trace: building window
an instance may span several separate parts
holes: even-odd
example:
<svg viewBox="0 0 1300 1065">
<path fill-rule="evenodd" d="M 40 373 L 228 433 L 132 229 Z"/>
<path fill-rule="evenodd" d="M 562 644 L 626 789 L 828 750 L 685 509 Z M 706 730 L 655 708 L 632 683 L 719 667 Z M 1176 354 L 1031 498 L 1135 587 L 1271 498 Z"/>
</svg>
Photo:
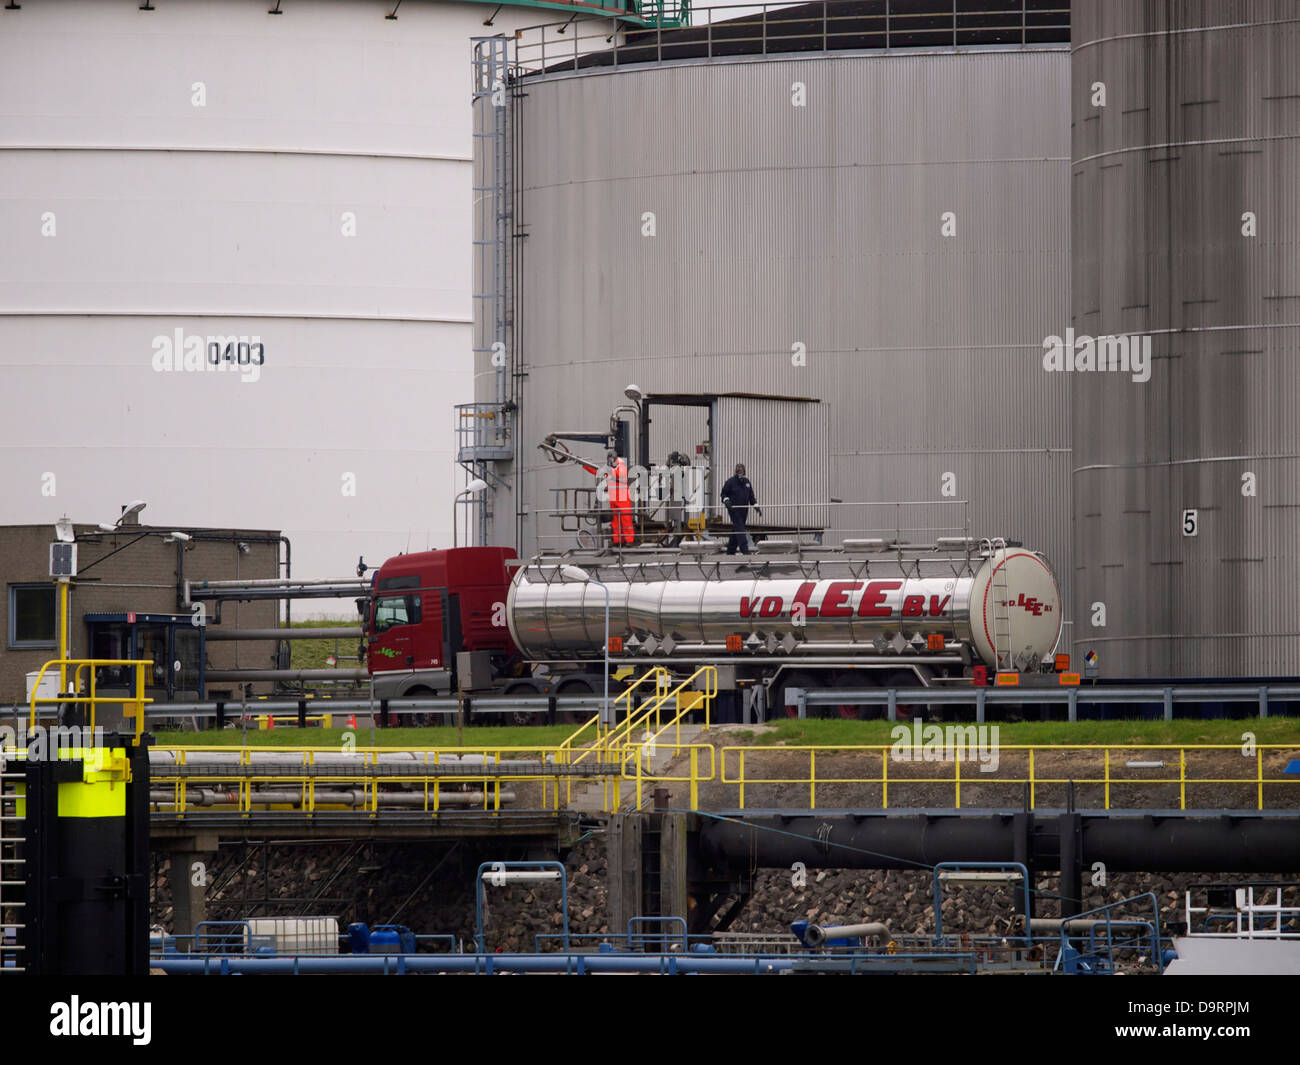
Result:
<svg viewBox="0 0 1300 1065">
<path fill-rule="evenodd" d="M 56 587 L 52 584 L 9 585 L 8 615 L 9 619 L 8 645 L 11 649 L 32 648 L 48 648 L 56 646 Z"/>
</svg>

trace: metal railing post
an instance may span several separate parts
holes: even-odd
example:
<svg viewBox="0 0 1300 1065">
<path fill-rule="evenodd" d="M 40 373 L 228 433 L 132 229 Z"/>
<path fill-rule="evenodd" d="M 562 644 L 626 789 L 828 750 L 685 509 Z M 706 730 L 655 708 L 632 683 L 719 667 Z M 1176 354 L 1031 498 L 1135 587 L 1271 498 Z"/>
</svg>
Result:
<svg viewBox="0 0 1300 1065">
<path fill-rule="evenodd" d="M 1180 810 L 1186 810 L 1185 788 L 1186 780 L 1185 774 L 1186 760 L 1186 755 L 1185 748 L 1180 748 L 1180 763 L 1179 767 L 1180 775 L 1179 781 L 1180 787 Z"/>
<path fill-rule="evenodd" d="M 1263 781 L 1262 758 L 1262 748 L 1256 747 L 1257 767 L 1257 809 L 1263 810 Z"/>
<path fill-rule="evenodd" d="M 810 773 L 809 777 L 810 789 L 810 810 L 815 809 L 816 769 L 815 763 L 816 749 L 812 748 L 809 752 L 810 756 Z"/>
<path fill-rule="evenodd" d="M 1034 757 L 1034 747 L 1029 749 L 1028 768 L 1030 796 L 1030 810 L 1035 809 L 1036 797 L 1035 762 Z"/>
<path fill-rule="evenodd" d="M 690 750 L 690 809 L 695 810 L 699 809 L 698 796 L 698 747 L 692 746 Z"/>
</svg>

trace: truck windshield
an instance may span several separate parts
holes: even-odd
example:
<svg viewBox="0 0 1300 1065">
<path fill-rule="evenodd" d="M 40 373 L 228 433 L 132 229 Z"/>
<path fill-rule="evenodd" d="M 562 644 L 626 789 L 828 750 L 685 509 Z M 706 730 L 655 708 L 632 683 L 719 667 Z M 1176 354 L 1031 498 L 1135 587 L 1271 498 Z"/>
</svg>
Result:
<svg viewBox="0 0 1300 1065">
<path fill-rule="evenodd" d="M 380 596 L 375 600 L 373 630 L 377 634 L 397 625 L 418 624 L 420 620 L 420 599 L 418 595 Z"/>
</svg>

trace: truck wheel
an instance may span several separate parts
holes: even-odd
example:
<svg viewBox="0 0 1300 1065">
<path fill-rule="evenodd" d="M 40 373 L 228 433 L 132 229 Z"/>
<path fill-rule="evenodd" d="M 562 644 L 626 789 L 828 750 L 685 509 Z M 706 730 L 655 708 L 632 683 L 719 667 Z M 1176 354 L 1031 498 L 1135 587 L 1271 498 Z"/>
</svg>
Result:
<svg viewBox="0 0 1300 1065">
<path fill-rule="evenodd" d="M 396 727 L 431 727 L 440 723 L 439 714 L 417 714 L 404 715 L 396 719 Z M 437 693 L 429 687 L 418 687 L 404 693 L 403 698 L 435 698 Z"/>
<path fill-rule="evenodd" d="M 516 726 L 531 726 L 545 723 L 546 713 L 523 710 L 509 711 L 506 717 L 509 724 Z M 514 682 L 506 686 L 503 694 L 512 695 L 535 696 L 539 694 L 538 686 L 531 681 Z"/>
</svg>

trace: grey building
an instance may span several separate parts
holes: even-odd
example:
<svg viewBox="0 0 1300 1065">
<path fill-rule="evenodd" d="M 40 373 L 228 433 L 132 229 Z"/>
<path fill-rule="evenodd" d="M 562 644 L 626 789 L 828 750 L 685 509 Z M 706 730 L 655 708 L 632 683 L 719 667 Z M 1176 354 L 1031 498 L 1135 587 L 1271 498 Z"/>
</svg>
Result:
<svg viewBox="0 0 1300 1065">
<path fill-rule="evenodd" d="M 69 596 L 70 658 L 140 658 L 154 661 L 146 693 L 155 700 L 197 698 L 201 647 L 207 669 L 274 668 L 276 642 L 204 642 L 182 602 L 184 580 L 270 579 L 281 575 L 285 544 L 277 531 L 124 525 L 116 532 L 104 532 L 94 525 L 74 524 L 79 569 Z M 0 581 L 5 593 L 3 601 L 5 641 L 0 656 L 0 705 L 23 703 L 27 697 L 27 676 L 58 656 L 59 597 L 56 583 L 49 577 L 49 545 L 57 538 L 51 525 L 0 526 Z M 211 605 L 205 614 L 209 628 L 270 628 L 279 622 L 276 602 L 224 603 L 219 615 Z M 232 685 L 209 686 L 209 699 Z M 186 534 L 188 542 L 171 537 L 175 530 Z"/>
</svg>

